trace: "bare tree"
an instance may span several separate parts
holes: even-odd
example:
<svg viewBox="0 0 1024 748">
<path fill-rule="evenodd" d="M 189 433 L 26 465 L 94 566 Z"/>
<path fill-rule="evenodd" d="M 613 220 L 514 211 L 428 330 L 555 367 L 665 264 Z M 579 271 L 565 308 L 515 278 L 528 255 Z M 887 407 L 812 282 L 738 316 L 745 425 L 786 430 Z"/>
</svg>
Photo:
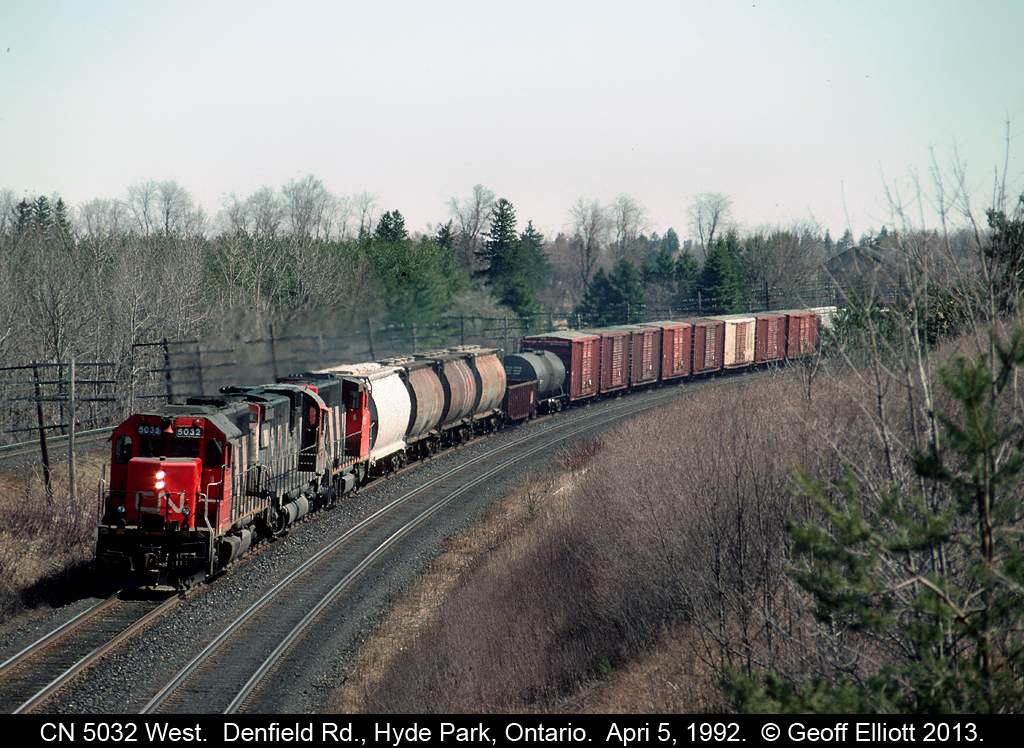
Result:
<svg viewBox="0 0 1024 748">
<path fill-rule="evenodd" d="M 609 248 L 615 261 L 628 257 L 638 264 L 645 258 L 638 256 L 638 238 L 650 225 L 646 208 L 641 202 L 631 195 L 620 195 L 607 210 L 610 239 Z"/>
<path fill-rule="evenodd" d="M 487 231 L 491 214 L 496 201 L 495 193 L 480 184 L 473 186 L 472 196 L 463 201 L 453 197 L 447 201 L 446 205 L 455 222 L 456 240 L 456 258 L 460 265 L 468 271 L 475 269 L 476 256 L 480 236 Z"/>
<path fill-rule="evenodd" d="M 687 209 L 691 233 L 696 236 L 700 242 L 704 259 L 713 245 L 715 234 L 728 229 L 731 223 L 731 198 L 720 193 L 711 193 L 705 192 L 692 197 L 690 205 Z"/>
<path fill-rule="evenodd" d="M 128 206 L 124 201 L 117 199 L 96 198 L 81 205 L 77 211 L 77 227 L 81 237 L 96 240 L 109 239 L 117 237 L 128 232 L 131 223 L 131 219 Z"/>
<path fill-rule="evenodd" d="M 6 258 L 0 257 L 0 298 L 0 358 L 6 358 L 8 352 L 5 344 L 13 333 L 20 315 L 18 307 L 18 298 L 10 265 Z"/>
<path fill-rule="evenodd" d="M 567 225 L 571 239 L 576 249 L 577 267 L 584 292 L 588 288 L 590 276 L 596 266 L 602 245 L 607 239 L 609 223 L 607 212 L 600 206 L 599 200 L 589 201 L 581 197 L 570 209 L 570 218 Z"/>
<path fill-rule="evenodd" d="M 164 180 L 158 184 L 155 200 L 161 226 L 161 230 L 164 236 L 181 236 L 187 234 L 192 227 L 192 214 L 195 209 L 195 204 L 192 195 L 174 180 Z"/>
<path fill-rule="evenodd" d="M 285 201 L 271 187 L 265 186 L 246 199 L 246 205 L 249 219 L 251 223 L 253 235 L 259 238 L 272 239 L 276 237 L 285 219 Z"/>
<path fill-rule="evenodd" d="M 325 216 L 333 205 L 334 197 L 327 191 L 322 182 L 310 173 L 298 182 L 291 180 L 282 189 L 289 224 L 292 236 L 302 240 L 319 240 L 323 233 Z"/>
<path fill-rule="evenodd" d="M 231 235 L 248 234 L 250 229 L 250 218 L 247 203 L 239 198 L 238 194 L 233 192 L 221 197 L 222 209 L 218 216 L 219 231 Z"/>
<path fill-rule="evenodd" d="M 336 232 L 339 240 L 343 242 L 346 240 L 350 221 L 354 215 L 355 207 L 353 198 L 346 196 L 335 197 L 332 213 L 332 220 L 331 231 Z"/>
<path fill-rule="evenodd" d="M 819 239 L 819 227 L 810 223 L 795 223 L 787 227 L 758 228 L 744 240 L 742 251 L 750 283 L 756 289 L 769 288 L 774 296 L 787 306 L 797 305 L 802 302 L 794 296 L 796 291 L 810 282 L 821 258 L 821 243 Z"/>
<path fill-rule="evenodd" d="M 7 187 L 0 189 L 0 236 L 3 236 L 12 227 L 13 223 L 15 207 L 18 202 L 17 195 L 13 189 Z"/>
<path fill-rule="evenodd" d="M 359 236 L 361 237 L 373 230 L 373 213 L 377 206 L 378 196 L 367 192 L 363 192 L 353 197 L 352 200 L 354 211 L 359 217 Z"/>
<path fill-rule="evenodd" d="M 135 184 L 128 187 L 127 196 L 128 207 L 135 225 L 139 233 L 144 236 L 150 235 L 155 228 L 156 216 L 156 201 L 158 189 L 158 185 L 154 179 L 141 183 Z"/>
</svg>

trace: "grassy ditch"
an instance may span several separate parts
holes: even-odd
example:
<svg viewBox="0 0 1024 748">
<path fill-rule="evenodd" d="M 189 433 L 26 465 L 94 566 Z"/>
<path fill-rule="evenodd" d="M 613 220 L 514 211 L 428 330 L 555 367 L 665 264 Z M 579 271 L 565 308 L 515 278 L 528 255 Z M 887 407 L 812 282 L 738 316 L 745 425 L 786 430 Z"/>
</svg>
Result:
<svg viewBox="0 0 1024 748">
<path fill-rule="evenodd" d="M 97 455 L 84 455 L 77 460 L 77 503 L 71 506 L 66 463 L 54 467 L 49 496 L 46 490 L 41 466 L 0 474 L 0 614 L 0 623 L 36 606 L 61 604 L 82 594 L 82 584 L 92 584 L 91 569 L 95 551 L 96 507 L 96 486 L 102 470 L 103 458 Z"/>
</svg>

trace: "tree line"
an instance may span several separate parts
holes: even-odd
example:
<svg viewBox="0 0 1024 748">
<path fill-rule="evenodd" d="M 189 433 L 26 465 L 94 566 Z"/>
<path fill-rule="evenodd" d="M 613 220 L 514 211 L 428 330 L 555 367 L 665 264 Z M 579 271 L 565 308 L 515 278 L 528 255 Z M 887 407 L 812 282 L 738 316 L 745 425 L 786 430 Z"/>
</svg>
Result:
<svg viewBox="0 0 1024 748">
<path fill-rule="evenodd" d="M 399 210 L 380 211 L 378 196 L 365 193 L 344 197 L 333 196 L 314 175 L 275 188 L 265 187 L 248 196 L 226 195 L 219 214 L 212 218 L 173 179 L 132 184 L 123 199 L 93 199 L 73 208 L 57 195 L 19 198 L 11 189 L 0 189 L 0 352 L 8 360 L 87 358 L 122 361 L 136 344 L 164 338 L 183 340 L 229 329 L 239 331 L 279 320 L 315 319 L 335 326 L 433 324 L 448 314 L 532 319 L 544 312 L 594 325 L 638 320 L 659 310 L 741 311 L 761 304 L 767 288 L 775 305 L 799 305 L 801 289 L 820 275 L 821 261 L 847 247 L 811 225 L 741 231 L 732 219 L 729 198 L 718 194 L 692 196 L 689 230 L 698 239 L 682 241 L 674 229 L 657 234 L 641 201 L 626 194 L 606 205 L 582 197 L 570 208 L 564 230 L 545 238 L 528 219 L 523 226 L 511 201 L 478 184 L 466 198 L 452 197 L 446 204 L 447 216 L 424 232 L 410 233 Z"/>
</svg>

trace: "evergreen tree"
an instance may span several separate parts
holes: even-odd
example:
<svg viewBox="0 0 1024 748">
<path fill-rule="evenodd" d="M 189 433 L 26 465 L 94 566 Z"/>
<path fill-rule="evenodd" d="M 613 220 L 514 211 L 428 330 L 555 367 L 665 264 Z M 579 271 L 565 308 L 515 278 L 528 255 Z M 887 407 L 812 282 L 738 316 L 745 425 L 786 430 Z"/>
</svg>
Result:
<svg viewBox="0 0 1024 748">
<path fill-rule="evenodd" d="M 661 247 L 667 251 L 671 257 L 680 251 L 680 242 L 677 233 L 670 227 L 660 241 Z"/>
<path fill-rule="evenodd" d="M 698 290 L 709 302 L 723 312 L 737 312 L 741 310 L 745 301 L 742 280 L 742 270 L 739 263 L 740 244 L 735 233 L 731 231 L 726 237 L 717 239 L 710 251 L 698 281 Z"/>
<path fill-rule="evenodd" d="M 501 198 L 492 209 L 489 230 L 484 234 L 486 238 L 482 248 L 477 254 L 484 266 L 482 273 L 490 285 L 494 285 L 498 280 L 514 274 L 518 269 L 519 238 L 516 232 L 516 219 L 514 207 L 508 200 Z"/>
<path fill-rule="evenodd" d="M 537 291 L 547 283 L 550 276 L 550 264 L 544 249 L 544 238 L 529 221 L 526 230 L 520 235 L 516 235 L 516 218 L 514 208 L 507 199 L 499 199 L 491 213 L 489 230 L 484 234 L 485 240 L 481 250 L 477 255 L 484 267 L 481 274 L 492 287 L 495 297 L 504 305 L 515 311 L 518 316 L 528 320 L 530 316 L 538 311 Z"/>
<path fill-rule="evenodd" d="M 917 480 L 893 485 L 879 496 L 867 491 L 851 466 L 828 486 L 795 472 L 798 490 L 821 509 L 825 522 L 793 524 L 788 528 L 801 561 L 793 574 L 798 583 L 815 597 L 817 617 L 834 631 L 870 640 L 855 649 L 888 654 L 865 672 L 793 682 L 770 673 L 763 682 L 749 672 L 726 670 L 726 690 L 740 711 L 830 711 L 938 713 L 1017 712 L 1024 710 L 1024 546 L 1019 529 L 1024 513 L 1024 421 L 1015 403 L 1015 382 L 1024 363 L 1024 331 L 1018 329 L 1005 345 L 993 330 L 989 352 L 972 360 L 961 356 L 940 375 L 956 406 L 937 416 L 943 432 L 913 459 Z"/>
<path fill-rule="evenodd" d="M 1019 199 L 1014 213 L 1008 217 L 1004 211 L 988 210 L 987 217 L 992 233 L 986 254 L 995 264 L 995 276 L 990 281 L 994 290 L 995 311 L 1000 313 L 1016 311 L 1019 307 L 1021 294 L 1024 289 L 1024 194 Z"/>
<path fill-rule="evenodd" d="M 450 308 L 454 297 L 465 290 L 469 281 L 451 253 L 440 248 L 434 240 L 430 239 L 418 244 L 407 238 L 393 241 L 375 235 L 370 244 L 368 255 L 374 266 L 381 285 L 390 323 L 398 325 L 436 325 Z"/>
<path fill-rule="evenodd" d="M 388 242 L 395 242 L 404 241 L 409 239 L 409 234 L 405 227 L 404 218 L 398 210 L 391 212 L 385 212 L 379 221 L 375 231 L 375 237 Z"/>
<path fill-rule="evenodd" d="M 676 264 L 672 253 L 665 244 L 661 244 L 660 248 L 654 258 L 654 262 L 649 265 L 650 271 L 651 279 L 657 282 L 671 282 L 675 280 Z"/>
<path fill-rule="evenodd" d="M 519 251 L 517 257 L 517 265 L 534 295 L 550 283 L 551 273 L 551 264 L 546 251 L 544 236 L 533 227 L 532 221 L 528 221 L 527 227 L 519 237 Z"/>
<path fill-rule="evenodd" d="M 640 322 L 643 315 L 644 295 L 641 277 L 634 264 L 627 258 L 622 258 L 609 275 L 601 267 L 594 275 L 586 293 L 575 311 L 586 326 L 605 326 L 615 324 L 626 324 Z"/>
<path fill-rule="evenodd" d="M 605 326 L 618 322 L 618 295 L 608 275 L 603 268 L 599 268 L 594 274 L 583 298 L 575 311 L 584 326 Z"/>
<path fill-rule="evenodd" d="M 611 275 L 611 281 L 618 294 L 618 301 L 621 311 L 620 317 L 627 325 L 642 321 L 643 316 L 644 296 L 641 276 L 633 262 L 626 258 L 622 258 L 616 265 Z"/>
<path fill-rule="evenodd" d="M 442 250 L 455 252 L 456 235 L 453 229 L 453 221 L 449 220 L 447 223 L 443 224 L 438 228 L 435 240 L 437 244 Z"/>
<path fill-rule="evenodd" d="M 700 270 L 698 261 L 688 249 L 680 253 L 676 260 L 675 275 L 677 283 L 677 300 L 682 301 L 691 299 L 696 291 Z"/>
</svg>

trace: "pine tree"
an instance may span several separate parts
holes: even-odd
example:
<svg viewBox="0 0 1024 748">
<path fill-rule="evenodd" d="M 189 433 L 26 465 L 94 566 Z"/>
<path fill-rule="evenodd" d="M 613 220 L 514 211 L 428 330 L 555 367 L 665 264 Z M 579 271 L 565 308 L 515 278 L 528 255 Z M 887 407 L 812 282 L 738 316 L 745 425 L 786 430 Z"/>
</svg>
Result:
<svg viewBox="0 0 1024 748">
<path fill-rule="evenodd" d="M 495 296 L 502 304 L 515 311 L 518 316 L 527 320 L 540 309 L 536 293 L 550 278 L 550 264 L 544 251 L 544 238 L 529 221 L 526 230 L 520 235 L 516 235 L 516 218 L 514 208 L 507 199 L 499 199 L 492 210 L 489 231 L 484 234 L 486 238 L 481 250 L 477 255 L 484 266 L 481 274 L 492 288 Z"/>
<path fill-rule="evenodd" d="M 492 209 L 489 231 L 484 234 L 486 238 L 482 248 L 476 255 L 484 265 L 482 273 L 490 284 L 494 285 L 498 280 L 514 274 L 517 268 L 517 258 L 519 247 L 519 238 L 516 232 L 516 219 L 514 207 L 508 200 L 501 198 Z"/>
<path fill-rule="evenodd" d="M 977 712 L 1018 712 L 1024 710 L 1024 546 L 1019 529 L 1024 517 L 1024 421 L 1015 401 L 1016 378 L 1024 362 L 1024 330 L 1017 330 L 1006 344 L 992 331 L 989 352 L 972 360 L 962 356 L 940 374 L 957 407 L 937 416 L 943 432 L 913 459 L 918 481 L 893 485 L 880 496 L 867 493 L 851 467 L 827 486 L 795 472 L 798 490 L 820 508 L 825 522 L 792 524 L 789 528 L 799 560 L 794 579 L 815 598 L 817 618 L 833 629 L 870 640 L 858 650 L 887 651 L 890 657 L 864 674 L 791 682 L 770 673 L 763 683 L 749 672 L 726 671 L 726 691 L 741 711 Z"/>
<path fill-rule="evenodd" d="M 551 272 L 551 264 L 545 249 L 545 243 L 544 236 L 534 228 L 532 221 L 528 221 L 527 227 L 522 233 L 519 238 L 520 245 L 517 257 L 517 265 L 534 295 L 550 283 Z"/>
<path fill-rule="evenodd" d="M 738 238 L 734 232 L 730 232 L 726 237 L 717 240 L 708 255 L 698 281 L 698 291 L 722 312 L 737 312 L 741 310 L 744 300 L 742 285 L 742 271 L 738 260 L 740 248 Z"/>
<path fill-rule="evenodd" d="M 639 322 L 642 318 L 644 301 L 643 287 L 640 275 L 635 266 L 628 258 L 622 258 L 608 275 L 602 267 L 594 274 L 589 287 L 576 311 L 586 326 L 601 326 Z"/>
<path fill-rule="evenodd" d="M 998 276 L 990 280 L 995 292 L 995 305 L 999 312 L 1012 312 L 1018 309 L 1021 295 L 1024 290 L 1024 194 L 1019 199 L 1014 213 L 1008 217 L 1004 211 L 991 210 L 987 211 L 988 224 L 992 231 L 991 241 L 986 254 L 996 265 Z"/>
<path fill-rule="evenodd" d="M 395 242 L 404 241 L 409 239 L 409 234 L 405 227 L 404 218 L 398 210 L 391 212 L 385 212 L 379 221 L 375 231 L 375 237 L 382 240 L 390 242 Z"/>
</svg>

